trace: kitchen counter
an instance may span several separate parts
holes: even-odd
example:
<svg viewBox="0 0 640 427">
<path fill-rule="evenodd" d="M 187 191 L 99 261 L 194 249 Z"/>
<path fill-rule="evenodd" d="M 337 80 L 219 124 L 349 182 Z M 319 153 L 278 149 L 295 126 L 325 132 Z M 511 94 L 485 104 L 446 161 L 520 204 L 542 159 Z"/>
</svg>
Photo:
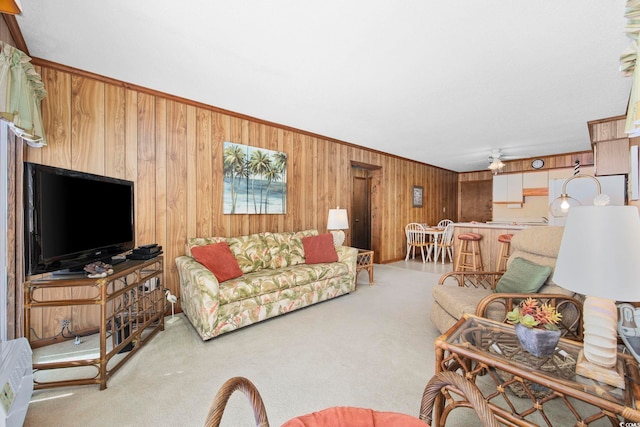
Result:
<svg viewBox="0 0 640 427">
<path fill-rule="evenodd" d="M 454 240 L 455 244 L 454 257 L 457 257 L 458 250 L 460 242 L 457 238 L 459 234 L 471 232 L 484 236 L 480 242 L 480 248 L 484 267 L 484 271 L 495 271 L 497 263 L 501 243 L 498 242 L 498 236 L 502 234 L 514 234 L 523 229 L 533 226 L 545 226 L 548 224 L 542 223 L 501 223 L 495 222 L 485 223 L 468 222 L 464 223 L 454 223 Z"/>
<path fill-rule="evenodd" d="M 530 226 L 530 224 L 516 223 L 486 222 L 488 223 L 476 222 L 465 222 L 463 223 L 455 223 L 455 227 L 473 228 L 484 229 L 495 229 L 516 230 L 520 230 L 526 228 Z M 545 224 L 539 224 L 542 225 L 547 225 Z"/>
</svg>

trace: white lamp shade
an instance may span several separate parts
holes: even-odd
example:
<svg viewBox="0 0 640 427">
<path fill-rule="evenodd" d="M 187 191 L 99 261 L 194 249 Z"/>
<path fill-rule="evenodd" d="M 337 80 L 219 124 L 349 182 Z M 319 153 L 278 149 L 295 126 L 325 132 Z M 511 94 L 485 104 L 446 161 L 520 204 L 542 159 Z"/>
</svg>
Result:
<svg viewBox="0 0 640 427">
<path fill-rule="evenodd" d="M 640 301 L 640 287 L 637 283 L 640 272 L 640 217 L 635 206 L 577 206 L 570 209 L 568 215 L 552 281 L 562 287 L 584 295 L 600 297 L 620 301 Z"/>
<path fill-rule="evenodd" d="M 343 230 L 349 228 L 348 218 L 346 209 L 330 209 L 328 214 L 327 227 L 328 230 Z"/>
</svg>

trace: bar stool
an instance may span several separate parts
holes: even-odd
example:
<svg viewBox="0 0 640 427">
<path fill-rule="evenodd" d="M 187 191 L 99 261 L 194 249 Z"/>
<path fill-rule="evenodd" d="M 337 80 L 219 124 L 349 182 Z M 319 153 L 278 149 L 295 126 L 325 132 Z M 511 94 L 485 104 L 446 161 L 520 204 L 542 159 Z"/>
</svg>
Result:
<svg viewBox="0 0 640 427">
<path fill-rule="evenodd" d="M 498 241 L 500 244 L 500 248 L 497 260 L 496 271 L 498 272 L 502 272 L 506 271 L 507 263 L 509 256 L 509 251 L 511 239 L 513 236 L 513 234 L 502 234 L 498 236 Z"/>
<path fill-rule="evenodd" d="M 479 242 L 482 238 L 482 235 L 475 233 L 463 233 L 458 235 L 458 240 L 460 241 L 460 245 L 456 259 L 456 265 L 454 271 L 483 271 L 483 264 Z"/>
</svg>

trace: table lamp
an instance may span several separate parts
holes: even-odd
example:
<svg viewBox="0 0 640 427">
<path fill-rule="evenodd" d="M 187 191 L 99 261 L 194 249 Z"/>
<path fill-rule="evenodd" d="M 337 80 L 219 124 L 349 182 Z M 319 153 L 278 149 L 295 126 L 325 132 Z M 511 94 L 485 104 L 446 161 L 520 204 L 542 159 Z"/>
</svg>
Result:
<svg viewBox="0 0 640 427">
<path fill-rule="evenodd" d="M 579 355 L 576 367 L 576 373 L 620 388 L 625 388 L 623 372 L 617 361 L 617 309 L 615 301 L 640 301 L 640 287 L 637 282 L 640 272 L 640 219 L 637 208 L 633 206 L 607 206 L 608 198 L 604 195 L 596 198 L 594 206 L 576 206 L 569 210 L 553 277 L 553 281 L 560 286 L 586 296 L 583 308 L 584 332 L 584 346 Z"/>
<path fill-rule="evenodd" d="M 344 242 L 345 238 L 345 234 L 343 230 L 349 228 L 347 213 L 346 209 L 340 209 L 339 206 L 335 209 L 330 209 L 329 211 L 327 223 L 327 229 L 333 234 L 334 244 L 336 246 L 341 246 Z"/>
</svg>

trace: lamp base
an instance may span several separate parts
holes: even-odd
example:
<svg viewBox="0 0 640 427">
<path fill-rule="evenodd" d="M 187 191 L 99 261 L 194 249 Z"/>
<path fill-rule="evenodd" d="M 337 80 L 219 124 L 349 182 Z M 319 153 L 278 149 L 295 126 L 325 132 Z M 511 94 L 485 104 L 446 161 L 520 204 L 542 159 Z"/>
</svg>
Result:
<svg viewBox="0 0 640 427">
<path fill-rule="evenodd" d="M 174 323 L 181 320 L 180 317 L 176 316 L 174 317 L 170 317 L 169 319 L 165 319 L 165 323 L 170 324 Z"/>
<path fill-rule="evenodd" d="M 339 247 L 337 246 L 342 246 L 345 240 L 345 235 L 344 231 L 340 230 L 332 230 L 330 231 L 333 236 L 334 244 L 334 246 Z"/>
<path fill-rule="evenodd" d="M 584 356 L 584 352 L 581 350 L 578 356 L 578 359 L 576 365 L 576 373 L 584 377 L 590 378 L 603 383 L 623 389 L 625 389 L 624 371 L 623 362 L 622 360 L 618 359 L 615 368 L 609 368 L 600 366 L 588 361 Z"/>
</svg>

